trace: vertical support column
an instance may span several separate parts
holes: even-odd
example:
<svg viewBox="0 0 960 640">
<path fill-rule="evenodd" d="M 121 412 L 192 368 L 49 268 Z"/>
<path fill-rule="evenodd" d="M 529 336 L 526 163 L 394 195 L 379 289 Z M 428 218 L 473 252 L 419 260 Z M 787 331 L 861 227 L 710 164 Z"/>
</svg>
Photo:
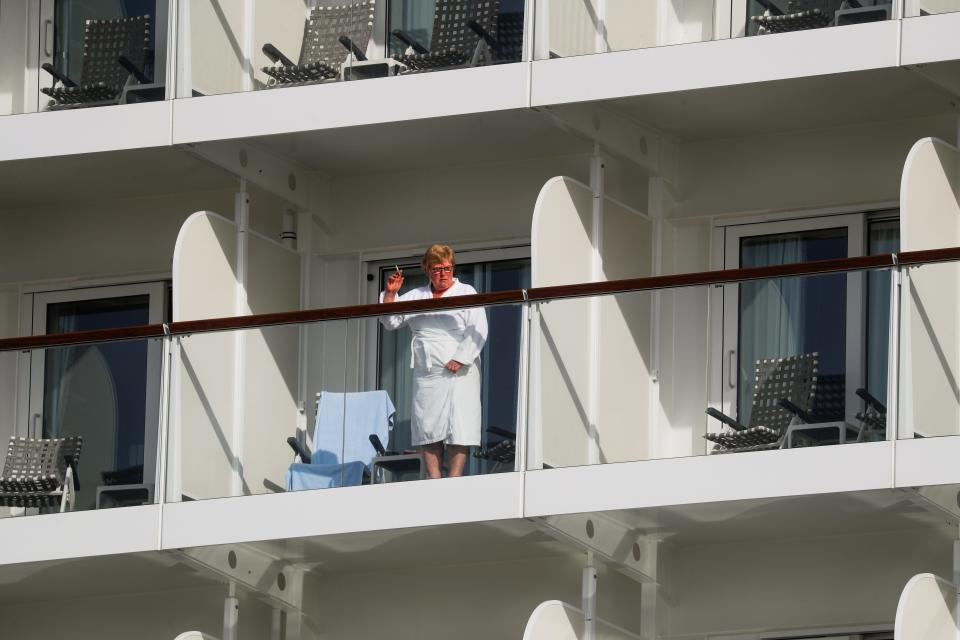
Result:
<svg viewBox="0 0 960 640">
<path fill-rule="evenodd" d="M 608 0 L 597 0 L 597 17 L 595 41 L 595 53 L 607 53 L 609 48 L 607 24 L 608 14 Z"/>
<path fill-rule="evenodd" d="M 589 420 L 587 450 L 587 460 L 589 464 L 598 464 L 600 459 L 598 441 L 600 352 L 601 301 L 600 297 L 591 297 L 590 302 L 590 347 L 588 404 L 587 411 Z M 595 282 L 605 279 L 603 273 L 602 246 L 605 187 L 604 176 L 605 167 L 600 145 L 595 143 L 595 150 L 590 162 L 590 178 L 592 194 L 592 210 L 591 243 L 592 247 L 591 280 Z"/>
<path fill-rule="evenodd" d="M 243 91 L 251 91 L 254 87 L 254 67 L 253 62 L 255 54 L 256 6 L 256 0 L 244 0 L 243 37 L 242 48 L 243 52 L 241 84 Z"/>
<path fill-rule="evenodd" d="M 651 355 L 651 379 L 648 424 L 648 437 L 650 457 L 659 458 L 663 452 L 663 446 L 660 436 L 659 424 L 667 424 L 662 415 L 662 405 L 659 399 L 660 388 L 659 384 L 661 361 L 661 332 L 662 300 L 663 292 L 654 290 L 651 294 L 651 321 L 650 325 Z M 651 274 L 655 276 L 663 274 L 662 253 L 663 220 L 670 206 L 667 182 L 661 177 L 655 177 L 648 180 L 648 214 L 652 221 L 652 229 Z"/>
<path fill-rule="evenodd" d="M 233 336 L 234 340 L 234 402 L 232 444 L 232 496 L 241 495 L 243 483 L 241 473 L 242 464 L 241 459 L 244 441 L 245 417 L 244 412 L 246 392 L 245 383 L 246 377 L 245 354 L 245 331 L 235 331 Z M 248 250 L 249 196 L 246 190 L 246 181 L 240 179 L 240 190 L 235 196 L 235 221 L 237 229 L 235 316 L 249 315 L 248 292 Z"/>
<path fill-rule="evenodd" d="M 544 60 L 549 59 L 551 42 L 550 35 L 551 28 L 550 19 L 550 6 L 551 0 L 527 0 L 527 5 L 536 5 L 536 10 L 529 9 L 524 21 L 531 19 L 532 23 L 525 22 L 525 25 L 532 24 L 532 30 L 525 26 L 527 33 L 533 33 L 533 60 Z"/>
<path fill-rule="evenodd" d="M 167 467 L 169 459 L 168 450 L 170 437 L 170 419 L 173 343 L 173 339 L 168 330 L 168 326 L 164 324 L 164 335 L 162 343 L 161 387 L 158 426 L 157 468 L 155 501 L 161 505 L 166 504 L 167 486 Z M 157 533 L 157 547 L 162 549 L 163 509 L 160 509 Z"/>
<path fill-rule="evenodd" d="M 657 613 L 659 593 L 658 575 L 659 545 L 658 541 L 652 541 L 648 554 L 648 559 L 652 582 L 644 582 L 641 586 L 641 622 L 640 637 L 644 640 L 657 640 Z"/>
<path fill-rule="evenodd" d="M 912 403 L 912 388 L 910 376 L 902 377 L 901 372 L 904 367 L 909 368 L 912 361 L 909 341 L 910 331 L 909 312 L 905 316 L 903 297 L 909 290 L 909 269 L 898 265 L 891 272 L 890 314 L 888 348 L 887 415 L 887 440 L 894 440 L 913 437 Z"/>
<path fill-rule="evenodd" d="M 191 0 L 176 0 L 176 21 L 177 27 L 171 40 L 176 49 L 172 62 L 176 69 L 173 79 L 175 83 L 175 92 L 173 97 L 182 98 L 192 97 L 192 47 L 191 24 Z"/>
<path fill-rule="evenodd" d="M 314 226 L 311 214 L 307 212 L 299 212 L 297 222 L 297 249 L 300 254 L 301 262 L 301 280 L 300 303 L 301 309 L 306 309 L 314 306 L 310 297 L 312 278 L 313 244 L 313 230 Z M 310 326 L 300 324 L 299 332 L 300 355 L 299 359 L 298 416 L 298 429 L 306 435 L 308 425 L 307 408 L 309 400 L 309 367 L 310 357 L 309 348 Z"/>
<path fill-rule="evenodd" d="M 597 572 L 594 564 L 593 551 L 588 551 L 586 557 L 586 563 L 582 573 L 582 608 L 584 619 L 584 623 L 583 640 L 594 640 L 596 636 L 595 631 L 596 609 L 597 599 Z"/>
<path fill-rule="evenodd" d="M 223 632 L 222 636 L 223 640 L 238 640 L 239 602 L 237 595 L 236 583 L 230 581 L 228 588 L 228 596 L 224 599 L 223 620 Z"/>
</svg>

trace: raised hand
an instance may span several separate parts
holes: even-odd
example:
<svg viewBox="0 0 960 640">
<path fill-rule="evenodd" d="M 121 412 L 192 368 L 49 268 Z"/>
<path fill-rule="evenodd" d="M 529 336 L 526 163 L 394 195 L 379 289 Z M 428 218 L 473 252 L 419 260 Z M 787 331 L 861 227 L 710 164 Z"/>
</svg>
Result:
<svg viewBox="0 0 960 640">
<path fill-rule="evenodd" d="M 387 280 L 384 298 L 384 302 L 393 302 L 397 294 L 403 285 L 404 279 L 401 271 L 397 270 L 390 275 Z"/>
</svg>

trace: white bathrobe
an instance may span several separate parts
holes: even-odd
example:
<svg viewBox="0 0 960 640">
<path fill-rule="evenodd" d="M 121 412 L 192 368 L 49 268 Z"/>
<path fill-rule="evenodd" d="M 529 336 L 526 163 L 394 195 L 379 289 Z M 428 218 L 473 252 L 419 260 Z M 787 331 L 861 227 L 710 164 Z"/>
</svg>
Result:
<svg viewBox="0 0 960 640">
<path fill-rule="evenodd" d="M 414 446 L 438 442 L 467 446 L 478 446 L 480 442 L 481 410 L 480 397 L 481 388 L 480 355 L 488 334 L 487 318 L 484 308 L 464 309 L 381 317 L 382 324 L 391 331 L 406 325 L 413 331 L 411 366 L 413 370 L 413 412 L 411 428 L 411 439 Z M 397 301 L 432 299 L 432 292 L 428 284 L 396 297 Z M 454 279 L 452 286 L 443 293 L 443 297 L 476 294 L 475 288 Z M 464 365 L 455 375 L 444 367 L 452 359 Z"/>
</svg>

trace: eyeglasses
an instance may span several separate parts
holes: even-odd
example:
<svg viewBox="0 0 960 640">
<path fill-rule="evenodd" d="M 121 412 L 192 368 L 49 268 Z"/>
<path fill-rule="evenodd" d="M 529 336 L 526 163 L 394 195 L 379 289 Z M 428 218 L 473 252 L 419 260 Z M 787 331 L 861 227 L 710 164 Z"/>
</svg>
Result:
<svg viewBox="0 0 960 640">
<path fill-rule="evenodd" d="M 448 265 L 446 266 L 436 266 L 429 269 L 430 274 L 435 275 L 439 275 L 444 273 L 448 274 L 453 272 L 453 265 Z"/>
</svg>

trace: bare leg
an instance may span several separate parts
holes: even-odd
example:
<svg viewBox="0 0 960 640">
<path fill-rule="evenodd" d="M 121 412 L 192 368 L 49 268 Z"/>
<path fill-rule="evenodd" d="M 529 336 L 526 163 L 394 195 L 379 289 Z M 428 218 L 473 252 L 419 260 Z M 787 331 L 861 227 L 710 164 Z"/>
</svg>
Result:
<svg viewBox="0 0 960 640">
<path fill-rule="evenodd" d="M 443 453 L 443 446 L 441 442 L 437 442 L 424 445 L 421 448 L 424 458 L 428 478 L 433 479 L 438 479 L 442 477 L 442 470 L 441 472 Z"/>
<path fill-rule="evenodd" d="M 461 476 L 464 468 L 467 456 L 467 447 L 460 445 L 446 445 L 449 452 L 449 462 L 448 477 L 457 477 Z"/>
</svg>

